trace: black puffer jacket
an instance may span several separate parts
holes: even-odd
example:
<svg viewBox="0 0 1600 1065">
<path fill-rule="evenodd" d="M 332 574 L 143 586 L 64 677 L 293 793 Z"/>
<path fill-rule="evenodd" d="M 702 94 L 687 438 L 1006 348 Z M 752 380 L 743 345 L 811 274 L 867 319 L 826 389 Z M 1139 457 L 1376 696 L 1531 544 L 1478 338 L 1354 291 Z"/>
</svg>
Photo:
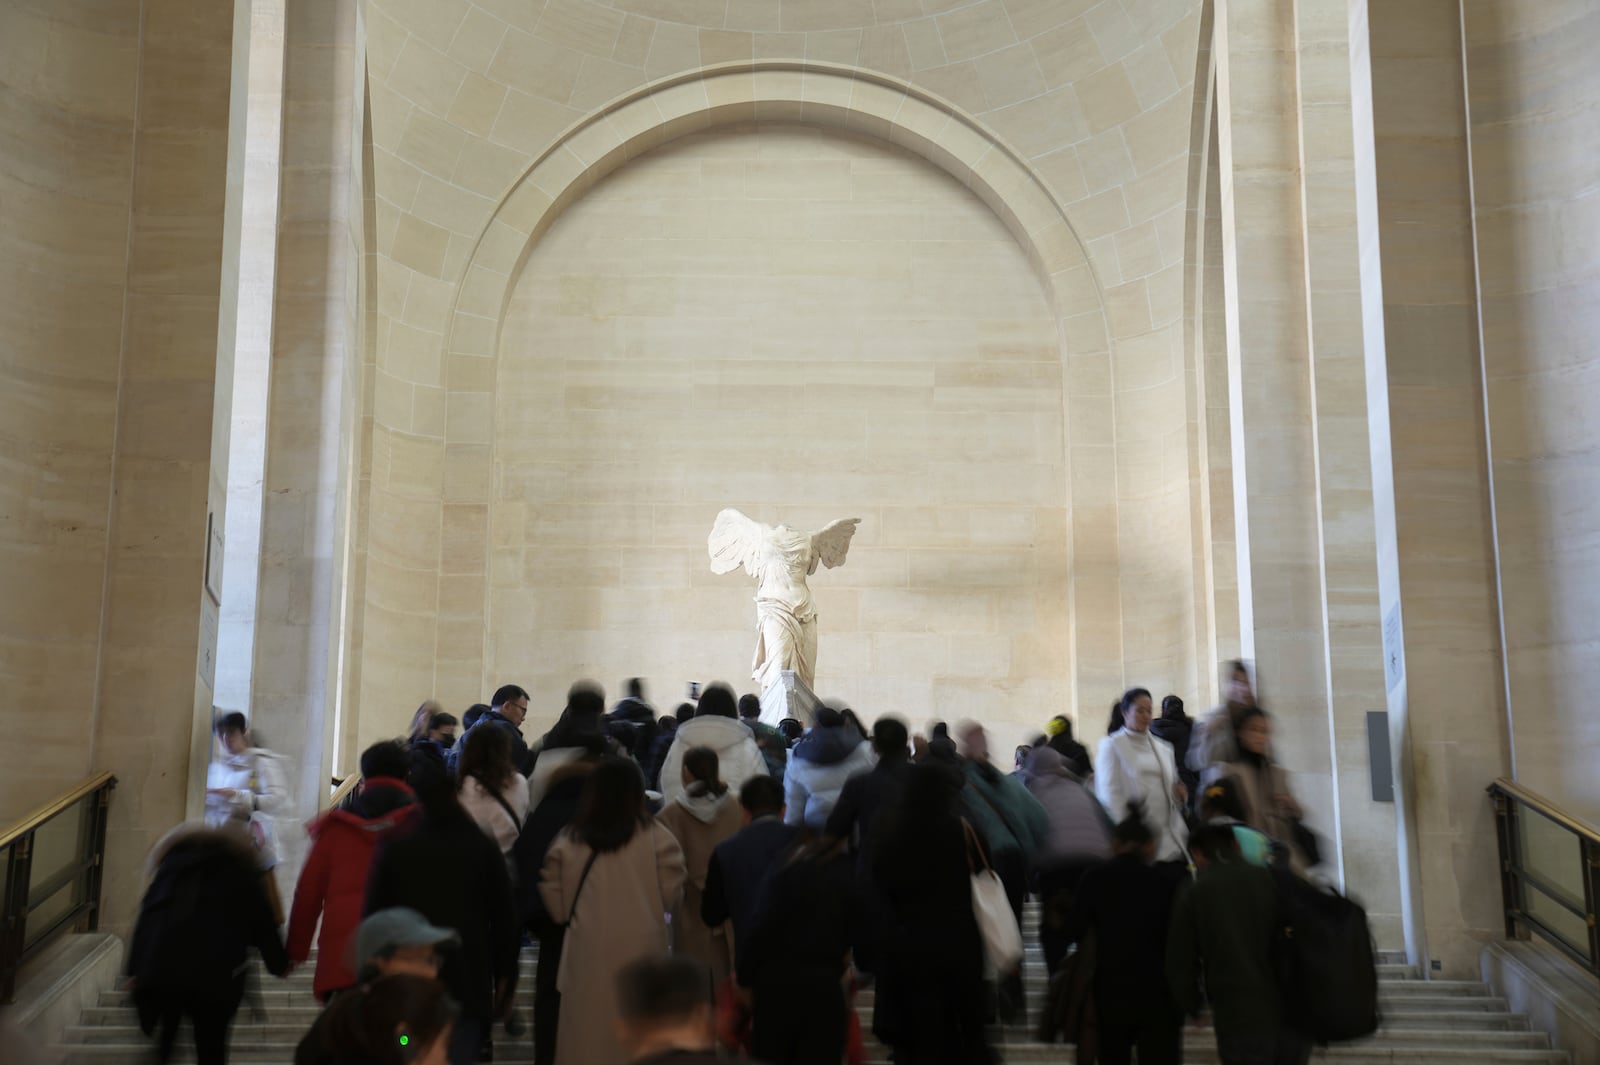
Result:
<svg viewBox="0 0 1600 1065">
<path fill-rule="evenodd" d="M 163 840 L 152 883 L 144 896 L 129 950 L 128 972 L 135 982 L 134 1001 L 147 1032 L 165 1005 L 200 1003 L 232 1011 L 243 996 L 245 966 L 251 949 L 259 951 L 266 968 L 276 976 L 286 975 L 289 961 L 264 889 L 256 855 L 246 839 L 230 832 L 185 828 Z"/>
<path fill-rule="evenodd" d="M 1197 790 L 1199 774 L 1188 768 L 1188 754 L 1194 727 L 1194 720 L 1181 712 L 1174 715 L 1165 715 L 1151 722 L 1150 729 L 1151 734 L 1172 744 L 1179 778 L 1188 788 L 1192 801 Z"/>
</svg>

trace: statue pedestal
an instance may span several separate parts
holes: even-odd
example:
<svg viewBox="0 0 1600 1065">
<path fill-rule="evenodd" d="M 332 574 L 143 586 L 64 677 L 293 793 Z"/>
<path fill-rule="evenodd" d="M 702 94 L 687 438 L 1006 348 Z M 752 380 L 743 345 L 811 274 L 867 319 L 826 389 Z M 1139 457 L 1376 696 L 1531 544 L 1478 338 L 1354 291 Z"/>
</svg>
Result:
<svg viewBox="0 0 1600 1065">
<path fill-rule="evenodd" d="M 767 688 L 762 692 L 760 722 L 774 726 L 787 717 L 793 717 L 808 725 L 816 708 L 821 705 L 821 701 L 794 671 L 785 670 L 780 673 L 778 681 Z"/>
</svg>

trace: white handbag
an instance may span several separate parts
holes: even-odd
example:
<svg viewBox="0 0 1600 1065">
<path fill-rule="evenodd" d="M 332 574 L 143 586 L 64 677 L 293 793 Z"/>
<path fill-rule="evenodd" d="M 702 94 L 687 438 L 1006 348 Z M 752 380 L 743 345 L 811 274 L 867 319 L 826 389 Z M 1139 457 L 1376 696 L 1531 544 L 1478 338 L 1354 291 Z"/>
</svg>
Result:
<svg viewBox="0 0 1600 1065">
<path fill-rule="evenodd" d="M 1016 970 L 1022 962 L 1024 954 L 1021 932 L 1003 883 L 990 866 L 972 824 L 963 818 L 962 822 L 966 839 L 973 909 L 989 968 L 997 975 L 1007 975 Z M 973 858 L 974 850 L 979 858 L 977 863 Z"/>
</svg>

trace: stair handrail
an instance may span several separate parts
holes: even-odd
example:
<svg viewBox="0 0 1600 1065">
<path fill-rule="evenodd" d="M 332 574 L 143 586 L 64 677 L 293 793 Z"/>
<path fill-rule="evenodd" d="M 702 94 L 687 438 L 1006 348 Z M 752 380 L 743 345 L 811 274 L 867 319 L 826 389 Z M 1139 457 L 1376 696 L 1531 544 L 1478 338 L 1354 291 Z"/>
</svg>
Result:
<svg viewBox="0 0 1600 1065">
<path fill-rule="evenodd" d="M 1514 781 L 1500 777 L 1487 788 L 1494 806 L 1501 869 L 1502 899 L 1507 939 L 1525 938 L 1526 933 L 1536 934 L 1600 978 L 1600 924 L 1596 918 L 1600 905 L 1600 828 L 1561 808 L 1557 803 Z M 1561 868 L 1560 853 L 1529 854 L 1529 813 L 1572 836 L 1577 858 L 1575 884 L 1572 867 Z M 1570 923 L 1574 917 L 1583 922 L 1581 932 Z"/>
<path fill-rule="evenodd" d="M 14 1001 L 17 976 L 23 965 L 56 939 L 74 929 L 93 931 L 99 926 L 106 832 L 111 792 L 118 782 L 112 773 L 105 770 L 80 783 L 0 831 L 0 940 L 0 1006 Z M 36 839 L 53 821 L 82 804 L 84 809 L 78 820 L 78 837 L 73 857 L 36 883 L 33 869 Z M 33 921 L 29 920 L 43 910 L 43 916 Z"/>
<path fill-rule="evenodd" d="M 340 781 L 331 793 L 327 809 L 337 809 L 347 803 L 362 781 L 362 775 L 358 772 L 353 772 Z"/>
</svg>

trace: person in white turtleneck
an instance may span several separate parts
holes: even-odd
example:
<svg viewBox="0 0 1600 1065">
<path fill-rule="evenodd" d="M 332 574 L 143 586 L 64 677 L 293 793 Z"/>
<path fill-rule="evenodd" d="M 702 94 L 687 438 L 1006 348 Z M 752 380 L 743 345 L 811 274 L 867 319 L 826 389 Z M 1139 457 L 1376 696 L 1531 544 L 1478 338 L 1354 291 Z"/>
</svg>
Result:
<svg viewBox="0 0 1600 1065">
<path fill-rule="evenodd" d="M 1122 702 L 1123 727 L 1100 742 L 1095 762 L 1094 791 L 1116 824 L 1129 814 L 1130 803 L 1140 805 L 1142 817 L 1154 837 L 1157 863 L 1187 863 L 1187 826 L 1181 810 L 1187 799 L 1187 789 L 1178 777 L 1173 745 L 1151 734 L 1150 725 L 1153 716 L 1152 697 L 1147 689 L 1135 688 L 1125 693 Z"/>
</svg>

